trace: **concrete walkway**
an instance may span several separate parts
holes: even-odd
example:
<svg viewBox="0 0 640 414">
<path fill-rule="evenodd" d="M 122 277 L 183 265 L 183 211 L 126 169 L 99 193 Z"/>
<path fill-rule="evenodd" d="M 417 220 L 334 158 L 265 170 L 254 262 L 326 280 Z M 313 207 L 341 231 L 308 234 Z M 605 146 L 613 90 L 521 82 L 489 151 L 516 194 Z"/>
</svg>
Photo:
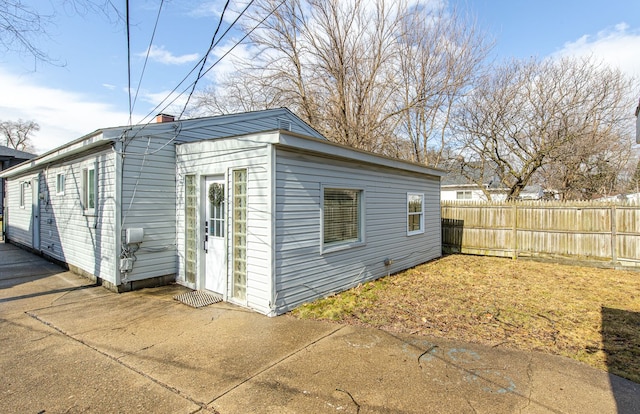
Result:
<svg viewBox="0 0 640 414">
<path fill-rule="evenodd" d="M 640 413 L 640 385 L 567 359 L 538 353 L 511 351 L 424 337 L 392 334 L 378 330 L 312 321 L 302 321 L 286 316 L 270 318 L 223 303 L 195 309 L 174 301 L 172 296 L 186 289 L 174 286 L 115 294 L 9 244 L 0 243 L 0 412 L 47 413 L 284 413 Z"/>
</svg>

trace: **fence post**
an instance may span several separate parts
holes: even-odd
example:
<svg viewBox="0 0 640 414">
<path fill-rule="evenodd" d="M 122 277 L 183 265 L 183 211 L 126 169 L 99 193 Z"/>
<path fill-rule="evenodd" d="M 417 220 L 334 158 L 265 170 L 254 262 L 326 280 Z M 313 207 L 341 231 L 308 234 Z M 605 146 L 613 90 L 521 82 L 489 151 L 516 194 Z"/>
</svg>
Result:
<svg viewBox="0 0 640 414">
<path fill-rule="evenodd" d="M 617 236 L 616 213 L 616 206 L 614 203 L 611 207 L 611 250 L 612 262 L 615 264 L 617 261 L 617 250 L 616 252 L 617 244 Z"/>
<path fill-rule="evenodd" d="M 516 202 L 512 202 L 512 212 L 513 218 L 512 216 L 513 224 L 513 231 L 512 235 L 513 239 L 513 250 L 512 259 L 515 260 L 518 258 L 518 254 L 517 247 L 518 249 L 517 238 L 517 204 Z"/>
</svg>

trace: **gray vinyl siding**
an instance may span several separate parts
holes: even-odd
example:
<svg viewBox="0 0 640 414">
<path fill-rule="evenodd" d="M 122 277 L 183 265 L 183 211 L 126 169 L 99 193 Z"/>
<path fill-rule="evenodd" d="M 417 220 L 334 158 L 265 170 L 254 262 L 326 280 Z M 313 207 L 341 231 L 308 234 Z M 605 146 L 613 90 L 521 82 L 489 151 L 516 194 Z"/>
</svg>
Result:
<svg viewBox="0 0 640 414">
<path fill-rule="evenodd" d="M 41 183 L 45 190 L 45 202 L 41 203 L 41 248 L 44 253 L 81 269 L 97 277 L 115 284 L 115 276 L 117 261 L 115 246 L 115 217 L 116 213 L 115 192 L 115 159 L 112 149 L 98 153 L 94 153 L 61 165 L 51 166 L 42 172 Z M 81 204 L 82 182 L 82 169 L 96 166 L 97 182 L 97 195 L 95 215 L 86 215 Z M 56 176 L 58 172 L 65 172 L 65 195 L 56 195 Z"/>
<path fill-rule="evenodd" d="M 6 215 L 3 219 L 6 226 L 6 236 L 8 239 L 28 247 L 32 247 L 33 224 L 32 219 L 32 201 L 33 201 L 31 188 L 25 192 L 24 206 L 20 207 L 20 188 L 23 182 L 27 181 L 31 182 L 38 174 L 29 174 L 24 176 L 8 179 L 6 183 L 6 192 L 5 207 Z"/>
<path fill-rule="evenodd" d="M 184 177 L 189 174 L 197 175 L 198 194 L 202 194 L 202 178 L 208 175 L 225 175 L 227 182 L 227 188 L 231 189 L 232 170 L 246 168 L 248 172 L 247 189 L 247 306 L 265 314 L 270 312 L 271 292 L 271 207 L 270 166 L 269 162 L 270 145 L 253 139 L 258 135 L 251 136 L 223 139 L 180 145 L 177 148 L 178 181 L 176 214 L 177 218 L 179 267 L 178 282 L 184 284 L 185 242 L 185 204 Z M 227 279 L 229 290 L 231 285 L 231 276 L 232 254 L 230 246 L 227 251 L 228 275 Z M 232 235 L 231 220 L 227 221 L 227 246 L 231 245 L 230 239 Z M 199 249 L 199 261 L 204 260 L 203 249 Z M 231 201 L 229 201 L 227 217 L 230 217 Z M 202 246 L 201 234 L 197 245 Z M 203 228 L 200 217 L 198 228 Z M 228 199 L 231 193 L 227 190 Z"/>
<path fill-rule="evenodd" d="M 114 245 L 115 214 L 116 210 L 114 188 L 115 181 L 114 154 L 110 149 L 97 153 L 51 165 L 39 173 L 40 181 L 40 250 L 46 255 L 74 266 L 102 279 L 115 283 L 115 272 L 117 260 Z M 16 177 L 10 180 L 11 198 L 11 217 L 8 223 L 8 239 L 31 246 L 32 236 L 26 226 L 30 219 L 31 209 L 26 204 L 24 209 L 13 207 L 13 199 L 19 197 L 19 186 L 12 183 L 20 183 L 24 179 Z M 82 170 L 89 167 L 96 168 L 97 180 L 97 194 L 95 215 L 86 215 L 81 204 L 82 180 Z M 65 175 L 65 194 L 56 194 L 56 175 L 62 171 Z M 29 191 L 27 195 L 30 203 L 31 196 Z M 32 174 L 28 177 L 37 176 Z"/>
<path fill-rule="evenodd" d="M 341 291 L 360 283 L 408 268 L 440 256 L 441 252 L 440 212 L 439 207 L 439 178 L 353 162 L 340 161 L 278 149 L 276 157 L 276 203 L 275 286 L 278 296 L 276 303 L 278 314 L 287 311 L 303 303 L 332 293 Z M 365 244 L 343 250 L 321 253 L 321 185 L 340 188 L 364 189 L 365 217 L 364 230 Z M 407 192 L 424 193 L 425 230 L 423 234 L 407 236 Z M 394 260 L 391 266 L 383 265 L 386 258 Z"/>
<path fill-rule="evenodd" d="M 132 271 L 123 276 L 123 282 L 140 280 L 156 277 L 176 274 L 176 232 L 175 223 L 176 199 L 175 195 L 176 187 L 175 147 L 172 134 L 160 134 L 152 136 L 138 136 L 124 147 L 125 156 L 121 159 L 122 177 L 121 181 L 122 241 L 124 243 L 127 228 L 144 228 L 143 240 L 135 254 L 135 260 Z"/>
</svg>

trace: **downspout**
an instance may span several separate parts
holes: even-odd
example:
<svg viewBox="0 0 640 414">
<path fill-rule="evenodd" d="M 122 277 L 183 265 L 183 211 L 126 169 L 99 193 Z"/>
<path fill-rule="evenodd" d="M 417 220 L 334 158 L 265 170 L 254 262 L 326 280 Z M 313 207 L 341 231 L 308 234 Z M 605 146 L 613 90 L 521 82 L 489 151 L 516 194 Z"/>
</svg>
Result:
<svg viewBox="0 0 640 414">
<path fill-rule="evenodd" d="M 270 311 L 268 316 L 275 316 L 277 307 L 276 302 L 277 301 L 276 280 L 276 223 L 277 218 L 276 211 L 277 196 L 276 191 L 277 185 L 276 181 L 277 177 L 276 170 L 276 147 L 272 144 L 268 144 L 268 164 L 270 169 L 269 190 L 269 195 L 270 199 L 267 204 L 270 210 L 269 214 L 271 218 L 269 232 L 270 230 L 270 244 L 269 248 L 270 254 L 271 273 L 270 282 L 270 300 L 269 305 Z"/>
<path fill-rule="evenodd" d="M 124 153 L 122 152 L 123 146 L 121 141 L 115 141 L 112 146 L 115 158 L 115 187 L 114 191 L 115 211 L 115 238 L 114 254 L 115 264 L 115 284 L 116 288 L 122 284 L 122 275 L 120 269 L 120 257 L 122 249 L 122 191 L 123 169 L 123 163 Z"/>
</svg>

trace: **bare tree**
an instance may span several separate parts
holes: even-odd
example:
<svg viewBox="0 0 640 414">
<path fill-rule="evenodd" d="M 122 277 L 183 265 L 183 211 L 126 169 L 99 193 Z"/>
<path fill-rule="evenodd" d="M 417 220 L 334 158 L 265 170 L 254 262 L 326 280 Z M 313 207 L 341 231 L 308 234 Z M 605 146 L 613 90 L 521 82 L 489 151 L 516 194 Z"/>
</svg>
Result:
<svg viewBox="0 0 640 414">
<path fill-rule="evenodd" d="M 485 177 L 489 171 L 498 177 L 502 185 L 509 188 L 508 199 L 516 199 L 522 190 L 535 176 L 544 172 L 548 176 L 553 176 L 560 190 L 568 196 L 576 197 L 576 191 L 587 196 L 594 193 L 593 187 L 602 191 L 611 184 L 611 173 L 628 161 L 631 148 L 631 139 L 622 127 L 628 112 L 631 81 L 620 72 L 595 62 L 590 58 L 566 58 L 558 61 L 513 61 L 499 67 L 492 73 L 487 75 L 469 95 L 455 123 L 462 142 L 461 155 L 468 161 L 462 170 L 469 178 Z M 589 177 L 593 179 L 588 190 L 583 180 Z M 576 181 L 577 173 L 582 177 Z"/>
<path fill-rule="evenodd" d="M 34 152 L 34 148 L 31 141 L 31 137 L 32 133 L 39 131 L 40 127 L 35 121 L 25 121 L 21 120 L 15 121 L 4 121 L 0 122 L 0 132 L 5 139 L 6 146 L 17 150 L 29 152 Z"/>
<path fill-rule="evenodd" d="M 468 87 L 473 71 L 487 51 L 479 37 L 454 13 L 447 13 L 443 8 L 428 8 L 426 4 L 405 1 L 321 0 L 293 0 L 282 3 L 277 0 L 257 1 L 254 19 L 258 20 L 276 10 L 250 38 L 260 51 L 250 59 L 236 62 L 237 72 L 200 96 L 200 106 L 216 112 L 287 106 L 331 140 L 348 146 L 424 162 L 434 161 L 424 155 L 432 152 L 431 143 L 436 135 L 435 146 L 441 146 L 449 109 L 461 91 Z"/>
<path fill-rule="evenodd" d="M 627 191 L 633 193 L 639 193 L 640 195 L 640 160 L 638 161 L 637 161 L 635 169 L 632 174 L 629 180 L 628 181 L 628 186 Z"/>
<path fill-rule="evenodd" d="M 46 12 L 34 6 L 26 4 L 19 0 L 0 0 L 0 50 L 7 52 L 24 53 L 34 58 L 35 61 L 41 61 L 51 63 L 56 63 L 45 50 L 38 45 L 38 40 L 47 35 L 49 25 L 55 21 L 55 7 Z M 57 6 L 68 10 L 72 10 L 80 15 L 98 12 L 110 18 L 114 17 L 121 21 L 120 13 L 111 0 L 59 0 Z"/>
<path fill-rule="evenodd" d="M 398 123 L 398 135 L 407 138 L 411 145 L 411 159 L 416 162 L 437 166 L 443 162 L 443 152 L 448 150 L 448 129 L 451 117 L 451 112 L 467 90 L 471 88 L 475 79 L 481 73 L 481 64 L 486 57 L 490 47 L 469 17 L 460 15 L 456 9 L 449 10 L 441 9 L 432 9 L 427 13 L 410 13 L 405 19 L 400 45 L 398 76 L 400 80 L 398 87 L 402 94 L 403 103 L 405 108 Z"/>
</svg>

